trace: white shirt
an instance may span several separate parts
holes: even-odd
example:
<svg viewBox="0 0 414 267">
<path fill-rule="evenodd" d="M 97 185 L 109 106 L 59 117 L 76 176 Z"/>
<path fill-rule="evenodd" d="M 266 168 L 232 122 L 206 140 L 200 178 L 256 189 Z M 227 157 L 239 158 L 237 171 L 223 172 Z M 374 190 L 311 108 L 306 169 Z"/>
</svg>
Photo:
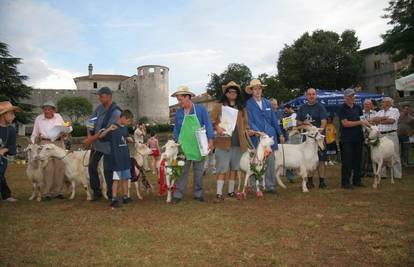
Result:
<svg viewBox="0 0 414 267">
<path fill-rule="evenodd" d="M 54 126 L 60 126 L 64 125 L 64 121 L 60 114 L 56 113 L 55 112 L 53 117 L 49 119 L 45 118 L 44 114 L 41 114 L 36 117 L 34 124 L 33 133 L 32 131 L 31 140 L 34 144 L 35 142 L 37 137 L 40 136 L 42 138 L 50 138 L 49 133 Z"/>
<path fill-rule="evenodd" d="M 138 143 L 144 143 L 144 135 L 143 131 L 140 130 L 140 128 L 137 128 L 134 133 L 134 141 Z"/>
<path fill-rule="evenodd" d="M 400 114 L 398 109 L 396 108 L 390 107 L 387 111 L 381 110 L 376 113 L 375 117 L 387 117 L 391 119 L 394 119 L 394 123 L 392 124 L 378 124 L 378 128 L 380 132 L 396 131 L 398 127 L 398 121 Z"/>
<path fill-rule="evenodd" d="M 256 102 L 260 108 L 261 109 L 263 109 L 262 100 L 258 101 L 256 101 Z"/>
</svg>

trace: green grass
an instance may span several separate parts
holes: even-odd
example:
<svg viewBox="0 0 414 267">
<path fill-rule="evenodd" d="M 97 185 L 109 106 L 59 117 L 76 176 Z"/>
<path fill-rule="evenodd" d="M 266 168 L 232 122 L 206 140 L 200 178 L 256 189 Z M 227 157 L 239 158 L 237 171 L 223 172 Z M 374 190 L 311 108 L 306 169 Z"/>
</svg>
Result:
<svg viewBox="0 0 414 267">
<path fill-rule="evenodd" d="M 56 200 L 49 202 L 27 201 L 32 189 L 24 173 L 25 166 L 12 164 L 7 173 L 8 180 L 14 194 L 20 200 L 16 203 L 0 202 L 0 266 L 98 266 L 105 265 L 130 266 L 414 266 L 414 170 L 406 169 L 402 181 L 397 180 L 395 185 L 391 185 L 388 180 L 383 180 L 379 190 L 371 189 L 372 178 L 365 179 L 366 188 L 344 191 L 339 188 L 339 172 L 337 166 L 329 167 L 328 178 L 329 189 L 321 191 L 316 189 L 307 194 L 300 193 L 300 183 L 288 184 L 288 190 L 280 189 L 277 195 L 266 195 L 262 201 L 249 194 L 247 201 L 227 200 L 221 204 L 212 204 L 215 194 L 215 181 L 212 175 L 204 177 L 205 191 L 209 203 L 198 203 L 191 199 L 190 184 L 186 199 L 178 205 L 166 205 L 163 198 L 153 195 L 145 196 L 144 201 L 138 201 L 133 194 L 135 201 L 116 210 L 111 210 L 107 202 L 86 202 L 84 193 L 80 187 L 75 200 Z M 155 177 L 151 177 L 155 186 Z"/>
</svg>

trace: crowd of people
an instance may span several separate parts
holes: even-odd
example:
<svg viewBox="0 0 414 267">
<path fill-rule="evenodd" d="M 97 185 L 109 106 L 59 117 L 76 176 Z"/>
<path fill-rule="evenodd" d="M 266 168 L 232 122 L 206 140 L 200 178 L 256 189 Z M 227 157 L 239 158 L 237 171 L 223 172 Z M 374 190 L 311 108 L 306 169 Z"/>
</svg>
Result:
<svg viewBox="0 0 414 267">
<path fill-rule="evenodd" d="M 393 167 L 395 178 L 402 178 L 402 165 L 408 165 L 408 141 L 413 129 L 414 119 L 409 105 L 403 105 L 401 112 L 393 106 L 393 100 L 389 97 L 384 97 L 381 110 L 374 110 L 372 101 L 366 100 L 361 107 L 355 104 L 355 91 L 349 88 L 344 91 L 344 103 L 337 112 L 339 131 L 335 125 L 334 117 L 329 115 L 324 106 L 318 102 L 316 89 L 310 88 L 306 91 L 306 102 L 295 111 L 291 105 L 285 105 L 282 115 L 278 109 L 278 102 L 274 99 L 269 100 L 263 96 L 263 91 L 267 87 L 255 78 L 243 91 L 252 96 L 245 102 L 242 97 L 242 88 L 233 80 L 222 87 L 222 96 L 209 114 L 203 105 L 193 103 L 192 98 L 196 95 L 186 86 L 181 86 L 171 96 L 176 98 L 180 106 L 176 113 L 173 134 L 173 139 L 178 142 L 186 158 L 182 174 L 177 180 L 172 202 L 179 203 L 184 197 L 191 166 L 193 170 L 193 198 L 197 201 L 204 202 L 203 177 L 205 170 L 205 157 L 201 153 L 196 132 L 201 128 L 205 129 L 209 154 L 208 159 L 215 158 L 216 194 L 215 203 L 224 202 L 225 197 L 232 198 L 236 196 L 235 185 L 241 157 L 243 153 L 257 146 L 260 134 L 266 134 L 274 139 L 273 151 L 277 150 L 279 143 L 299 144 L 304 141 L 302 135 L 290 135 L 293 129 L 303 129 L 309 126 L 315 126 L 325 135 L 326 141 L 325 149 L 318 152 L 319 163 L 317 168 L 318 188 L 325 189 L 328 185 L 326 178 L 326 166 L 334 164 L 339 150 L 342 163 L 341 172 L 341 188 L 346 189 L 364 186 L 362 176 L 372 173 L 369 145 L 364 142 L 364 126 L 377 125 L 382 135 L 386 136 L 394 143 L 395 163 Z M 151 150 L 151 163 L 145 162 L 143 167 L 158 175 L 157 163 L 161 153 L 160 145 L 155 132 L 148 134 L 144 123 L 138 123 L 133 138 L 129 138 L 127 127 L 132 125 L 134 119 L 130 111 L 121 109 L 112 99 L 112 91 L 105 86 L 97 91 L 100 103 L 90 118 L 93 123 L 89 129 L 83 144 L 91 151 L 88 169 L 93 196 L 93 200 L 99 200 L 106 194 L 113 207 L 119 207 L 120 201 L 117 196 L 119 183 L 123 190 L 122 202 L 126 204 L 132 200 L 127 196 L 127 182 L 131 177 L 128 142 L 146 143 Z M 15 201 L 6 182 L 7 155 L 16 154 L 16 130 L 11 126 L 14 119 L 14 113 L 21 110 L 6 101 L 0 103 L 0 189 L 2 200 Z M 36 117 L 31 138 L 32 143 L 43 144 L 51 143 L 64 148 L 65 133 L 55 140 L 50 139 L 49 132 L 53 127 L 64 123 L 53 102 L 48 101 L 42 105 L 42 114 Z M 64 181 L 62 162 L 58 159 L 50 159 L 44 171 L 46 182 L 44 199 L 63 198 L 62 192 Z M 276 193 L 274 163 L 274 153 L 270 153 L 265 174 L 265 193 Z M 230 132 L 225 128 L 222 115 L 225 108 L 231 108 L 237 111 L 234 129 Z M 108 192 L 102 192 L 98 172 L 98 164 L 102 157 L 104 174 Z M 315 187 L 314 174 L 309 174 L 306 188 L 311 189 Z M 294 183 L 294 174 L 292 170 L 287 170 L 286 174 L 288 181 Z M 223 193 L 226 178 L 228 181 L 227 194 Z"/>
</svg>

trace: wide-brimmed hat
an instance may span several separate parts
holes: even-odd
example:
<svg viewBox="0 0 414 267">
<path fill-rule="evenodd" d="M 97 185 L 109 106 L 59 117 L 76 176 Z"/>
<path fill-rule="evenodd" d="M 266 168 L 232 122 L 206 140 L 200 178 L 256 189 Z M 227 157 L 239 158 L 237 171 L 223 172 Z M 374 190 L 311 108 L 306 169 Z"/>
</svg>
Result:
<svg viewBox="0 0 414 267">
<path fill-rule="evenodd" d="M 232 88 L 236 89 L 240 91 L 240 85 L 239 85 L 235 82 L 233 81 L 231 81 L 225 85 L 222 86 L 222 89 L 223 93 L 226 92 L 227 89 Z"/>
<path fill-rule="evenodd" d="M 195 95 L 194 93 L 190 91 L 189 87 L 185 85 L 183 85 L 179 87 L 171 96 L 171 97 L 175 97 L 179 95 L 191 95 L 193 98 Z"/>
<path fill-rule="evenodd" d="M 52 101 L 47 101 L 40 107 L 43 108 L 47 106 L 51 107 L 55 109 L 56 109 L 56 106 L 54 102 Z"/>
<path fill-rule="evenodd" d="M 252 94 L 252 88 L 255 86 L 259 85 L 263 88 L 267 86 L 268 85 L 263 85 L 259 79 L 253 79 L 253 81 L 252 79 L 250 83 L 245 89 L 246 93 L 251 94 Z"/>
<path fill-rule="evenodd" d="M 21 112 L 22 111 L 20 107 L 11 105 L 11 102 L 7 101 L 4 101 L 0 102 L 0 115 L 4 114 L 11 111 L 17 112 Z"/>
</svg>

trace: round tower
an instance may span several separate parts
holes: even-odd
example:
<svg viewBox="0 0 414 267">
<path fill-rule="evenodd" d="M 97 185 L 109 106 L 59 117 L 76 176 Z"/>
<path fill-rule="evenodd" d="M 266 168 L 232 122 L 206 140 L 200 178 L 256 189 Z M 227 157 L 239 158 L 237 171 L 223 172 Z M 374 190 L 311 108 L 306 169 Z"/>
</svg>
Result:
<svg viewBox="0 0 414 267">
<path fill-rule="evenodd" d="M 165 66 L 155 65 L 145 65 L 137 68 L 138 74 L 137 81 L 138 93 L 137 97 L 138 105 L 138 117 L 147 117 L 151 122 L 164 123 L 169 123 L 169 107 L 168 76 L 169 68 Z"/>
</svg>

